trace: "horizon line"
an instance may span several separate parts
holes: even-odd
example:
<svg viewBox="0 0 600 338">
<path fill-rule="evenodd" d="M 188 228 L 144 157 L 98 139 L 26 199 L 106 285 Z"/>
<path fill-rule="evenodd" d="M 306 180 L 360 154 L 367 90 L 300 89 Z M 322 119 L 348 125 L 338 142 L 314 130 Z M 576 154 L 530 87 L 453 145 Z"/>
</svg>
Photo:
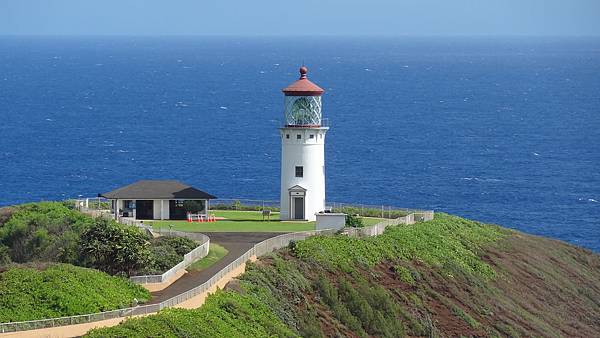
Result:
<svg viewBox="0 0 600 338">
<path fill-rule="evenodd" d="M 128 38 L 143 37 L 151 38 L 164 37 L 182 37 L 190 38 L 199 37 L 218 38 L 225 37 L 229 38 L 233 37 L 242 38 L 600 38 L 600 34 L 595 35 L 589 34 L 582 34 L 578 35 L 568 34 L 556 34 L 552 35 L 540 34 L 310 34 L 306 35 L 294 34 L 201 34 L 6 34 L 0 33 L 0 37 L 46 37 L 50 38 L 54 37 L 58 38 L 63 37 L 67 38 L 72 37 L 124 37 Z"/>
</svg>

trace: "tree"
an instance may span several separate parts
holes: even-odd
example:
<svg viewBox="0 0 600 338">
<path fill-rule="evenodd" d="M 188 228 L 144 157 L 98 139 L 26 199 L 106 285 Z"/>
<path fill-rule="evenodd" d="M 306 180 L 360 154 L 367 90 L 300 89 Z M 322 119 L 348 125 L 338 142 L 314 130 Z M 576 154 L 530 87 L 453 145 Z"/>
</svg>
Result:
<svg viewBox="0 0 600 338">
<path fill-rule="evenodd" d="M 193 200 L 185 200 L 183 205 L 186 212 L 195 214 L 204 211 L 204 205 L 203 201 Z"/>
<path fill-rule="evenodd" d="M 96 219 L 94 223 L 82 234 L 79 248 L 80 254 L 86 266 L 93 267 L 111 274 L 125 273 L 129 276 L 135 271 L 142 268 L 147 265 L 151 264 L 148 238 L 138 229 L 132 226 L 121 225 L 112 220 Z"/>
</svg>

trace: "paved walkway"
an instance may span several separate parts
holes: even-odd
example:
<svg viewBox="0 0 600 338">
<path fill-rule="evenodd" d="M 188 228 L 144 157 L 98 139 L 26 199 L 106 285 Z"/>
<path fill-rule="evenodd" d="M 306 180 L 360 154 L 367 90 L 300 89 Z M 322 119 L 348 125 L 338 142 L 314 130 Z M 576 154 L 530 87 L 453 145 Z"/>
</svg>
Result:
<svg viewBox="0 0 600 338">
<path fill-rule="evenodd" d="M 234 232 L 206 232 L 205 235 L 209 236 L 211 243 L 216 243 L 223 246 L 229 251 L 227 255 L 213 265 L 206 269 L 199 272 L 190 272 L 185 274 L 175 282 L 163 290 L 152 293 L 152 299 L 146 304 L 152 304 L 159 303 L 196 287 L 205 282 L 219 271 L 239 257 L 257 243 L 269 238 L 283 234 L 281 233 L 252 233 L 244 232 L 240 233 Z"/>
</svg>

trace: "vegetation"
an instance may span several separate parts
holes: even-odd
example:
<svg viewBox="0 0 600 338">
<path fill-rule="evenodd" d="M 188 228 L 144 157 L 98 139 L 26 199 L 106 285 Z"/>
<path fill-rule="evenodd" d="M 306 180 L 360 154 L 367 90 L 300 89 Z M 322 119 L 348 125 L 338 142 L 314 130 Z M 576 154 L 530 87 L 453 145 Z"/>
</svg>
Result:
<svg viewBox="0 0 600 338">
<path fill-rule="evenodd" d="M 185 200 L 184 203 L 184 209 L 189 213 L 198 213 L 204 211 L 204 203 L 203 201 L 193 200 Z"/>
<path fill-rule="evenodd" d="M 279 212 L 281 208 L 272 206 L 252 205 L 243 205 L 240 200 L 236 200 L 231 203 L 216 203 L 211 205 L 211 209 L 218 210 L 224 210 L 247 211 L 256 211 L 269 210 L 275 212 Z"/>
<path fill-rule="evenodd" d="M 80 252 L 85 266 L 92 267 L 113 274 L 125 273 L 128 276 L 133 275 L 135 271 L 142 270 L 151 263 L 148 237 L 136 228 L 129 226 L 124 226 L 113 221 L 102 219 L 98 219 L 81 235 Z"/>
<path fill-rule="evenodd" d="M 146 266 L 136 273 L 138 275 L 157 274 L 161 274 L 167 271 L 182 261 L 185 254 L 191 251 L 198 246 L 198 243 L 190 239 L 183 237 L 159 237 L 151 240 L 150 255 Z"/>
<path fill-rule="evenodd" d="M 247 337 L 293 337 L 297 336 L 292 329 L 285 326 L 273 313 L 267 306 L 254 297 L 233 292 L 219 291 L 209 297 L 201 308 L 192 310 L 176 309 L 168 309 L 157 315 L 136 319 L 131 319 L 116 327 L 105 329 L 94 329 L 86 336 L 103 338 L 114 337 Z"/>
<path fill-rule="evenodd" d="M 263 220 L 262 212 L 252 211 L 217 210 L 210 213 L 218 217 L 223 217 L 227 219 L 214 222 L 196 222 L 190 223 L 186 221 L 153 221 L 152 225 L 156 231 L 168 232 L 170 229 L 187 232 L 289 232 L 315 230 L 315 222 L 283 222 L 278 220 L 280 214 L 276 213 L 271 215 L 271 220 Z"/>
<path fill-rule="evenodd" d="M 356 216 L 351 214 L 347 214 L 346 217 L 345 226 L 348 227 L 352 227 L 357 228 L 364 227 L 365 225 L 363 222 L 362 218 Z"/>
<path fill-rule="evenodd" d="M 33 261 L 58 261 L 68 263 L 76 263 L 79 259 L 78 251 L 79 237 L 84 230 L 93 223 L 93 219 L 78 212 L 67 208 L 63 203 L 55 202 L 40 202 L 5 208 L 0 213 L 0 264 L 5 265 L 11 262 L 23 263 Z"/>
<path fill-rule="evenodd" d="M 117 309 L 130 306 L 147 301 L 150 297 L 149 292 L 140 286 L 134 284 L 123 278 L 113 277 L 101 272 L 90 269 L 77 267 L 66 264 L 51 264 L 41 270 L 30 267 L 12 267 L 8 270 L 0 273 L 0 322 L 8 322 L 32 320 L 92 313 Z"/>
<path fill-rule="evenodd" d="M 119 224 L 112 220 L 94 219 L 70 208 L 71 202 L 39 202 L 0 209 L 0 267 L 8 267 L 11 263 L 44 262 L 60 262 L 98 269 L 111 274 L 131 275 L 163 273 L 180 262 L 185 254 L 197 246 L 195 242 L 186 238 L 165 238 L 153 239 L 135 227 Z"/>
<path fill-rule="evenodd" d="M 141 319 L 132 319 L 114 328 L 96 330 L 90 335 L 94 337 L 139 336 L 298 336 L 309 337 L 338 336 L 350 337 L 371 336 L 390 337 L 405 336 L 477 336 L 481 337 L 522 336 L 594 336 L 600 329 L 600 289 L 597 285 L 600 275 L 600 255 L 559 242 L 526 235 L 498 227 L 441 214 L 430 222 L 388 229 L 382 236 L 364 239 L 355 239 L 342 236 L 316 237 L 296 242 L 288 248 L 262 257 L 255 263 L 248 263 L 246 271 L 237 281 L 230 282 L 226 289 L 208 297 L 207 304 L 197 310 L 171 310 Z"/>
<path fill-rule="evenodd" d="M 409 213 L 405 210 L 401 210 L 385 208 L 382 209 L 378 208 L 367 207 L 349 206 L 345 206 L 341 205 L 343 206 L 332 208 L 332 212 L 336 212 L 345 213 L 351 215 L 358 215 L 364 217 L 377 217 L 384 218 L 393 219 L 405 216 Z"/>
<path fill-rule="evenodd" d="M 418 223 L 412 226 L 390 227 L 383 235 L 361 239 L 342 236 L 318 236 L 296 243 L 292 252 L 298 257 L 304 260 L 312 260 L 333 270 L 338 268 L 346 272 L 351 272 L 361 265 L 371 267 L 385 260 L 417 260 L 434 267 L 441 267 L 452 270 L 457 269 L 466 272 L 492 277 L 494 273 L 493 269 L 478 257 L 482 246 L 497 240 L 507 232 L 499 227 L 487 225 L 453 216 L 442 214 L 437 214 L 434 220 L 424 223 Z"/>
<path fill-rule="evenodd" d="M 215 243 L 211 243 L 210 246 L 208 255 L 201 259 L 195 262 L 186 269 L 189 271 L 201 271 L 213 265 L 228 254 L 228 250 L 222 246 Z"/>
</svg>

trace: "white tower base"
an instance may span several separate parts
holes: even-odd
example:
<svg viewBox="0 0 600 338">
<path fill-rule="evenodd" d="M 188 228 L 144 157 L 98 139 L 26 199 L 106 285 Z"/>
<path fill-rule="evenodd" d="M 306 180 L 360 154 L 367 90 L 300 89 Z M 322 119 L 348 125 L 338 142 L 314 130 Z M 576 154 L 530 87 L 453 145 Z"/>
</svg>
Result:
<svg viewBox="0 0 600 338">
<path fill-rule="evenodd" d="M 282 141 L 281 176 L 280 215 L 281 220 L 305 220 L 312 221 L 316 220 L 315 214 L 325 209 L 325 184 L 324 149 L 325 135 L 329 128 L 325 127 L 285 127 L 280 129 Z"/>
</svg>

